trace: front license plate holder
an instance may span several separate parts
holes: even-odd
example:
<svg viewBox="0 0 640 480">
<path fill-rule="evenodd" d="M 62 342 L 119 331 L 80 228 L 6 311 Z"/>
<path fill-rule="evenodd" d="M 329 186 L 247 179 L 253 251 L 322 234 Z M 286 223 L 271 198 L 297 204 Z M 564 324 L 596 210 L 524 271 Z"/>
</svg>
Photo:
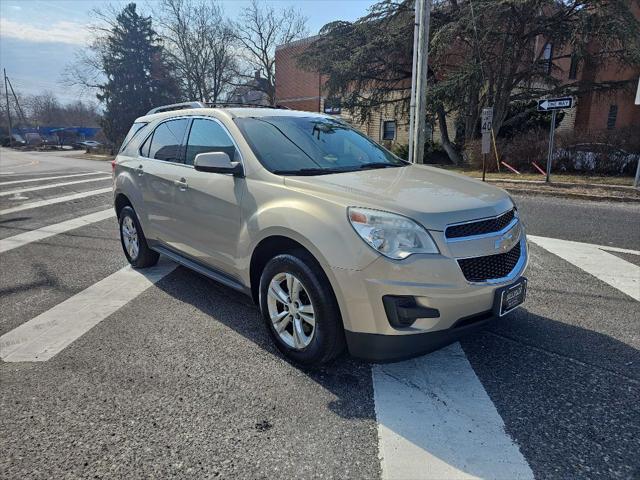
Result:
<svg viewBox="0 0 640 480">
<path fill-rule="evenodd" d="M 494 300 L 493 311 L 496 316 L 502 317 L 518 307 L 525 301 L 527 288 L 527 280 L 525 277 L 521 277 L 514 283 L 496 290 Z"/>
</svg>

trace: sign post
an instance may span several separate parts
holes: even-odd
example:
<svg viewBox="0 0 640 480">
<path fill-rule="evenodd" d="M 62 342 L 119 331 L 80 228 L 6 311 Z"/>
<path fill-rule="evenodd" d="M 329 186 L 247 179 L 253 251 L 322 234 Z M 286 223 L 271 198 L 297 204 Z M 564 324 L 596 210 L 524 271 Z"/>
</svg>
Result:
<svg viewBox="0 0 640 480">
<path fill-rule="evenodd" d="M 481 150 L 483 161 L 483 169 L 482 180 L 485 181 L 486 173 L 486 156 L 490 153 L 491 141 L 491 136 L 493 113 L 493 107 L 487 107 L 482 110 L 481 122 L 482 142 L 482 150 Z"/>
<path fill-rule="evenodd" d="M 639 186 L 640 188 L 640 159 L 637 166 L 636 173 L 634 181 L 634 187 L 638 188 Z M 640 79 L 639 77 L 638 83 L 638 87 L 635 100 L 635 105 L 640 105 Z"/>
<path fill-rule="evenodd" d="M 573 107 L 573 97 L 560 97 L 562 98 L 546 99 L 542 99 L 538 100 L 537 111 L 547 112 L 551 111 L 552 115 L 550 129 L 549 143 L 548 156 L 546 168 L 546 182 L 550 183 L 551 168 L 553 156 L 554 142 L 556 118 L 558 110 L 568 109 Z"/>
</svg>

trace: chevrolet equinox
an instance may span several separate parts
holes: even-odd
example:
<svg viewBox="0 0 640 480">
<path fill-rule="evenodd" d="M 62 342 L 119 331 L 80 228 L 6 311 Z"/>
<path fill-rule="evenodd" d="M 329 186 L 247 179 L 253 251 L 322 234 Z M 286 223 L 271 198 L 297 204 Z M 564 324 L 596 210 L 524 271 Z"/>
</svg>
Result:
<svg viewBox="0 0 640 480">
<path fill-rule="evenodd" d="M 292 360 L 308 365 L 330 361 L 347 348 L 352 355 L 377 362 L 409 357 L 437 349 L 517 307 L 525 300 L 526 288 L 527 242 L 518 211 L 508 193 L 476 180 L 439 169 L 403 161 L 338 118 L 320 114 L 272 108 L 210 108 L 198 102 L 158 107 L 135 121 L 113 163 L 114 199 L 124 254 L 135 269 L 156 265 L 160 254 L 253 298 L 277 347 Z"/>
</svg>

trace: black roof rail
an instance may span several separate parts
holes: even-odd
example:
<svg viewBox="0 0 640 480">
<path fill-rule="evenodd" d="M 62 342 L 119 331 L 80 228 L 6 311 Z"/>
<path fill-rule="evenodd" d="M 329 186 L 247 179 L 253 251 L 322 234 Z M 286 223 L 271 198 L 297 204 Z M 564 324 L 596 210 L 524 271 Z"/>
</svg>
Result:
<svg viewBox="0 0 640 480">
<path fill-rule="evenodd" d="M 284 109 L 288 109 L 288 107 L 277 105 L 267 105 L 255 103 L 230 102 L 229 102 L 209 102 L 205 104 L 208 107 L 213 108 L 236 107 L 259 108 Z"/>
<path fill-rule="evenodd" d="M 168 111 L 186 109 L 205 108 L 208 106 L 201 102 L 193 101 L 195 102 L 185 102 L 167 105 L 157 107 L 152 109 L 145 114 L 150 115 L 156 113 L 164 112 Z"/>
<path fill-rule="evenodd" d="M 288 107 L 280 105 L 268 105 L 253 103 L 229 102 L 204 102 L 195 101 L 191 102 L 185 102 L 167 105 L 156 107 L 147 112 L 146 115 L 176 110 L 186 109 L 209 108 L 241 107 L 252 108 L 263 108 L 284 109 L 289 110 Z"/>
</svg>

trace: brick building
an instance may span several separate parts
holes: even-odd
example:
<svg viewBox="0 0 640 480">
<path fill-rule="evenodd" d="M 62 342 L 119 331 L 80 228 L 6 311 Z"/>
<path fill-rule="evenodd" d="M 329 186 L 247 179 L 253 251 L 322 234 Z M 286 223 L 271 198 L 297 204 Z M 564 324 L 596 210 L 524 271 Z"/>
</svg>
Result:
<svg viewBox="0 0 640 480">
<path fill-rule="evenodd" d="M 361 123 L 350 117 L 349 112 L 340 109 L 336 102 L 325 98 L 323 90 L 324 81 L 320 73 L 302 70 L 297 65 L 296 57 L 306 49 L 318 36 L 314 36 L 276 47 L 275 57 L 276 71 L 276 103 L 293 109 L 317 112 L 324 111 L 341 117 L 349 121 L 370 137 L 381 143 L 406 145 L 408 141 L 408 115 L 396 104 L 387 104 L 374 113 L 367 123 Z M 599 131 L 635 127 L 640 128 L 640 106 L 634 104 L 635 91 L 631 89 L 604 94 L 590 93 L 576 97 L 576 108 L 567 111 L 560 127 L 560 131 L 570 131 L 574 130 L 595 132 Z M 640 75 L 640 67 L 632 68 L 622 68 L 614 63 L 578 66 L 567 57 L 553 62 L 556 67 L 553 74 L 569 83 L 578 80 L 600 81 L 638 79 Z M 544 48 L 553 56 L 554 46 L 542 42 L 535 48 Z M 446 118 L 450 136 L 454 135 L 454 118 Z M 440 135 L 437 126 L 431 133 L 432 140 L 439 141 Z M 637 4 L 632 7 L 635 18 L 640 19 L 640 8 Z"/>
</svg>

